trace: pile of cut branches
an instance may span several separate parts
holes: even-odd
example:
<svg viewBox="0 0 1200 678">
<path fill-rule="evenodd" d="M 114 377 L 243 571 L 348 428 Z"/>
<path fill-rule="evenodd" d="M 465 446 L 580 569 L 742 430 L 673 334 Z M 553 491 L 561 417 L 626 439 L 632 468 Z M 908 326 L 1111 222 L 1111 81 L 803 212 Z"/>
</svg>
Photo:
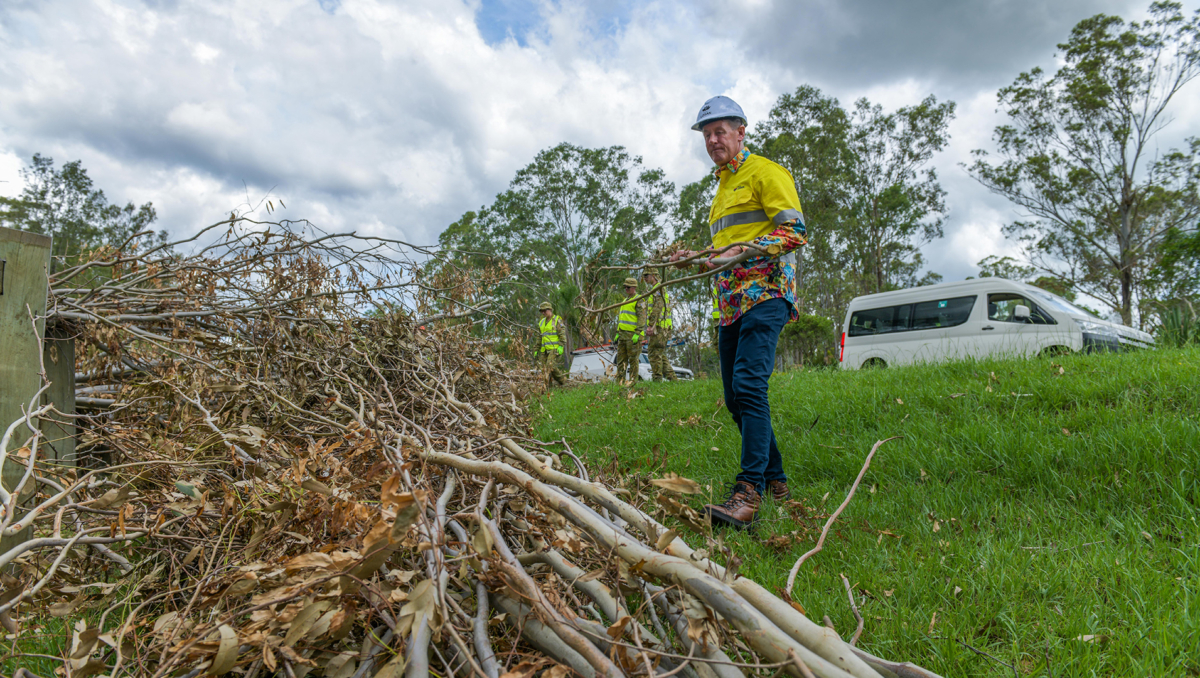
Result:
<svg viewBox="0 0 1200 678">
<path fill-rule="evenodd" d="M 822 677 L 931 676 L 920 667 L 883 661 L 843 642 L 833 630 L 810 622 L 796 607 L 699 552 L 641 508 L 591 477 L 567 445 L 530 441 L 521 397 L 535 385 L 490 350 L 492 339 L 470 328 L 485 309 L 471 301 L 489 280 L 424 281 L 420 263 L 439 254 L 396 241 L 314 233 L 307 224 L 259 223 L 232 217 L 188 241 L 146 251 L 112 250 L 55 275 L 49 319 L 76 338 L 79 415 L 59 412 L 33 395 L 26 417 L 7 427 L 0 453 L 27 470 L 19 485 L 4 492 L 0 528 L 6 537 L 29 536 L 0 553 L 3 582 L 0 619 L 19 640 L 8 667 L 30 665 L 24 642 L 52 617 L 63 618 L 71 635 L 57 671 L 66 676 L 410 676 L 660 676 L 736 678 L 747 673 Z M 76 457 L 70 464 L 52 454 L 38 424 L 49 418 L 77 426 Z M 185 255 L 178 251 L 216 233 L 215 240 Z"/>
</svg>

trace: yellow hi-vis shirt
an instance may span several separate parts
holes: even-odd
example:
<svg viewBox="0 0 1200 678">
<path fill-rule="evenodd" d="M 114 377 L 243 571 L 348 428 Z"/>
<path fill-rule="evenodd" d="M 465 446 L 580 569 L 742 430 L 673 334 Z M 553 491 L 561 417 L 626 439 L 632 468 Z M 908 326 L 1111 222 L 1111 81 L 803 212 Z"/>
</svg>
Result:
<svg viewBox="0 0 1200 678">
<path fill-rule="evenodd" d="M 714 247 L 721 247 L 737 242 L 748 242 L 772 232 L 780 224 L 794 220 L 804 221 L 793 176 L 783 166 L 761 156 L 750 154 L 735 172 L 725 170 L 721 174 L 717 191 L 710 209 L 710 233 Z"/>
</svg>

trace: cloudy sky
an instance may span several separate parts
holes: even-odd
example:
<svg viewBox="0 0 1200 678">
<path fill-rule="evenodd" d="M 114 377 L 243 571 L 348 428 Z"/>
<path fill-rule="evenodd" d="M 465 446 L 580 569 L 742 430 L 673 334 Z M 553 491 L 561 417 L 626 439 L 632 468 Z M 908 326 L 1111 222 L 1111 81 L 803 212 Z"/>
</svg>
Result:
<svg viewBox="0 0 1200 678">
<path fill-rule="evenodd" d="M 931 268 L 954 280 L 976 273 L 975 262 L 990 254 L 1014 253 L 999 227 L 1020 215 L 978 186 L 958 167 L 974 148 L 990 148 L 996 90 L 1032 66 L 1054 67 L 1055 46 L 1078 20 L 1101 12 L 1140 19 L 1149 3 L 1118 0 L 693 0 L 109 0 L 0 0 L 0 183 L 0 195 L 20 191 L 19 169 L 35 151 L 61 162 L 79 159 L 114 202 L 154 202 L 163 227 L 180 236 L 269 195 L 286 202 L 285 217 L 310 219 L 327 230 L 354 230 L 429 244 L 455 218 L 490 201 L 538 151 L 563 141 L 589 146 L 623 145 L 681 185 L 701 177 L 710 163 L 690 125 L 705 98 L 724 93 L 739 101 L 752 121 L 763 118 L 778 96 L 808 82 L 849 104 L 862 95 L 891 109 L 932 95 L 959 103 L 950 146 L 936 161 L 951 210 L 944 239 L 924 249 Z M 1187 91 L 1166 137 L 1200 134 L 1200 92 Z"/>
</svg>

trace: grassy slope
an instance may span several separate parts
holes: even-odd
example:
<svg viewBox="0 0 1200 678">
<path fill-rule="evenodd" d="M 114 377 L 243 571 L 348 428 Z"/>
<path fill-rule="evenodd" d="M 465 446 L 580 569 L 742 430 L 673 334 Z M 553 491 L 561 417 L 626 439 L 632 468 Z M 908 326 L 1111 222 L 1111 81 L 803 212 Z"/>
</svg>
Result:
<svg viewBox="0 0 1200 678">
<path fill-rule="evenodd" d="M 884 657 L 914 661 L 946 676 L 1011 674 L 1010 670 L 956 642 L 962 641 L 1034 675 L 1075 676 L 1113 675 L 1200 675 L 1200 527 L 1196 520 L 1200 497 L 1200 349 L 1010 362 L 967 363 L 853 372 L 797 372 L 774 375 L 771 385 L 773 417 L 794 495 L 814 512 L 767 504 L 767 521 L 755 535 L 735 534 L 720 538 L 744 563 L 740 571 L 773 589 L 782 588 L 793 561 L 813 545 L 827 514 L 840 504 L 874 441 L 903 434 L 880 449 L 858 492 L 819 554 L 803 566 L 795 596 L 816 620 L 827 614 L 846 638 L 856 626 L 838 572 L 854 582 L 866 624 L 860 645 Z M 536 436 L 545 441 L 566 437 L 590 467 L 621 475 L 630 488 L 644 487 L 644 478 L 672 471 L 710 485 L 718 494 L 737 472 L 740 439 L 723 407 L 719 380 L 640 387 L 636 398 L 613 386 L 587 386 L 552 393 L 534 405 Z M 684 532 L 694 547 L 704 538 Z"/>
</svg>

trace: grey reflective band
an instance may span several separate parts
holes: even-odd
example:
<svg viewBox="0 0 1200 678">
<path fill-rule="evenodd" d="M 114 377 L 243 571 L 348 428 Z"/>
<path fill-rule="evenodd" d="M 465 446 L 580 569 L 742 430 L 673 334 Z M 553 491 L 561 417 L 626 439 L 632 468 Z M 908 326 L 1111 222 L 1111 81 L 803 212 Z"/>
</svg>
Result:
<svg viewBox="0 0 1200 678">
<path fill-rule="evenodd" d="M 716 234 L 725 229 L 731 227 L 768 221 L 768 216 L 764 210 L 754 210 L 756 211 L 745 212 L 727 215 L 716 220 L 710 226 L 710 236 L 714 238 Z"/>
<path fill-rule="evenodd" d="M 778 225 L 790 221 L 802 221 L 803 217 L 802 213 L 798 210 L 792 209 L 785 209 L 776 214 L 773 218 L 774 224 Z"/>
</svg>

